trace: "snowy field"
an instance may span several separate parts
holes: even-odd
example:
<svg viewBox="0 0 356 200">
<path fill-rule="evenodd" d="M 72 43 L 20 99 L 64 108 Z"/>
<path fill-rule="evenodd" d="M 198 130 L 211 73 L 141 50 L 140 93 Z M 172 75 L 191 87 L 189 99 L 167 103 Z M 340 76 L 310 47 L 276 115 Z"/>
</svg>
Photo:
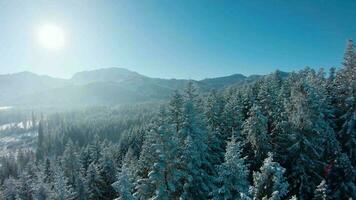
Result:
<svg viewBox="0 0 356 200">
<path fill-rule="evenodd" d="M 20 149 L 26 150 L 27 149 L 32 149 L 34 143 L 37 136 L 37 131 L 33 131 L 29 130 L 32 126 L 31 121 L 27 121 L 25 122 L 15 123 L 11 123 L 5 124 L 0 126 L 0 155 L 13 155 Z"/>
</svg>

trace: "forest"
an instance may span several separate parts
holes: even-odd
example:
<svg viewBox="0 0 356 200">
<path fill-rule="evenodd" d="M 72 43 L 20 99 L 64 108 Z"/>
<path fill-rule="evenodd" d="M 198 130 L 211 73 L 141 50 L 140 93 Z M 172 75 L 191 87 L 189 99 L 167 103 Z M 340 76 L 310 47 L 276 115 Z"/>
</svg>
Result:
<svg viewBox="0 0 356 200">
<path fill-rule="evenodd" d="M 30 114 L 16 115 L 23 120 L 29 120 L 31 125 L 20 128 L 12 127 L 0 130 L 1 134 L 12 134 L 20 132 L 37 132 L 32 146 L 1 155 L 0 162 L 0 199 L 9 200 L 114 200 L 206 200 L 267 200 L 298 199 L 303 200 L 356 199 L 355 173 L 356 159 L 356 103 L 356 54 L 355 47 L 350 39 L 346 48 L 342 65 L 327 72 L 310 68 L 286 74 L 279 71 L 264 76 L 242 87 L 232 86 L 207 92 L 199 90 L 194 82 L 189 82 L 183 90 L 176 90 L 167 102 L 145 103 L 126 106 L 98 106 L 52 113 L 35 111 Z"/>
</svg>

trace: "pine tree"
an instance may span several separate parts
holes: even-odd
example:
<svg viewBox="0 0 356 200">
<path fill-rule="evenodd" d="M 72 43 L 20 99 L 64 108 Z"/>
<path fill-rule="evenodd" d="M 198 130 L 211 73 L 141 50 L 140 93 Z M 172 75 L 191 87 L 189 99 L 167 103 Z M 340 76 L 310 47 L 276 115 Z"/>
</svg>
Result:
<svg viewBox="0 0 356 200">
<path fill-rule="evenodd" d="M 38 130 L 38 139 L 37 144 L 36 157 L 37 161 L 42 160 L 44 156 L 45 152 L 43 151 L 45 151 L 44 142 L 44 135 L 43 124 L 43 120 L 41 119 L 40 123 L 39 121 Z"/>
<path fill-rule="evenodd" d="M 88 192 L 87 190 L 85 177 L 80 174 L 79 175 L 76 180 L 75 184 L 75 188 L 73 188 L 73 193 L 71 193 L 75 196 L 74 199 L 77 200 L 88 200 Z"/>
<path fill-rule="evenodd" d="M 156 139 L 154 135 L 154 132 L 150 131 L 149 131 L 145 137 L 145 140 L 143 145 L 142 148 L 138 162 L 136 166 L 137 170 L 135 174 L 137 176 L 135 181 L 135 191 L 134 196 L 138 199 L 142 200 L 150 198 L 154 193 L 155 188 L 151 181 L 149 179 L 148 174 L 152 169 L 155 160 L 157 160 L 157 155 L 154 148 L 151 147 L 155 145 Z M 131 156 L 129 156 L 130 151 L 128 151 L 126 155 L 123 163 L 127 165 L 127 167 L 134 168 L 131 164 L 130 160 L 132 160 Z"/>
<path fill-rule="evenodd" d="M 103 150 L 102 157 L 99 161 L 99 174 L 101 178 L 102 185 L 100 187 L 103 192 L 102 191 L 103 194 L 102 199 L 106 199 L 111 200 L 115 198 L 117 196 L 115 191 L 112 185 L 115 182 L 116 178 L 116 170 L 112 157 L 109 153 L 109 151 L 107 148 Z"/>
<path fill-rule="evenodd" d="M 207 126 L 208 124 L 210 130 L 213 130 L 222 129 L 222 116 L 224 105 L 224 103 L 221 96 L 218 94 L 216 90 L 213 90 L 208 96 L 205 104 L 205 114 L 207 121 Z"/>
<path fill-rule="evenodd" d="M 177 189 L 179 186 L 179 181 L 182 175 L 179 169 L 179 162 L 177 158 L 178 150 L 178 140 L 174 132 L 174 128 L 168 125 L 165 121 L 161 121 L 156 124 L 152 129 L 152 136 L 156 137 L 156 141 L 152 147 L 157 155 L 157 159 L 155 161 L 151 170 L 148 175 L 149 181 L 153 183 L 155 189 L 155 193 L 151 199 L 169 199 L 177 197 Z"/>
<path fill-rule="evenodd" d="M 87 145 L 87 146 L 81 149 L 79 157 L 79 162 L 81 167 L 81 171 L 84 176 L 86 176 L 86 173 L 90 164 L 92 160 L 90 153 L 89 145 Z"/>
<path fill-rule="evenodd" d="M 53 174 L 51 166 L 51 162 L 50 162 L 49 158 L 46 158 L 44 170 L 44 182 L 47 183 L 51 183 L 53 180 Z"/>
<path fill-rule="evenodd" d="M 227 141 L 227 139 L 234 135 L 234 136 L 239 138 L 241 133 L 242 126 L 244 119 L 244 115 L 243 111 L 244 111 L 242 100 L 242 95 L 239 93 L 235 94 L 237 95 L 232 94 L 229 98 L 228 96 L 223 112 L 223 119 L 222 124 L 223 122 L 222 133 L 222 137 L 224 141 Z"/>
<path fill-rule="evenodd" d="M 320 184 L 317 187 L 314 192 L 314 195 L 313 200 L 325 200 L 329 199 L 327 197 L 327 185 L 325 180 L 322 180 Z"/>
<path fill-rule="evenodd" d="M 207 143 L 208 147 L 208 158 L 209 162 L 213 165 L 218 165 L 223 161 L 225 149 L 225 143 L 223 135 L 221 134 L 223 129 L 223 115 L 224 103 L 221 96 L 214 90 L 207 98 L 205 109 L 205 114 L 208 133 L 208 139 Z"/>
<path fill-rule="evenodd" d="M 267 76 L 263 79 L 260 85 L 257 96 L 257 104 L 261 107 L 261 111 L 263 115 L 267 117 L 268 121 L 268 131 L 271 132 L 275 128 L 276 124 L 277 121 L 280 120 L 281 116 L 280 115 L 283 110 L 283 104 L 280 102 L 279 95 L 283 83 L 282 74 L 281 72 L 277 70 L 274 73 Z"/>
<path fill-rule="evenodd" d="M 68 180 L 65 176 L 63 171 L 62 168 L 58 167 L 55 171 L 54 174 L 53 195 L 54 199 L 59 200 L 74 200 L 74 199 L 76 195 L 73 188 L 72 187 L 68 182 Z"/>
<path fill-rule="evenodd" d="M 189 83 L 185 95 L 186 96 L 183 114 L 184 117 L 182 130 L 178 133 L 180 138 L 185 137 L 181 160 L 183 173 L 185 173 L 183 180 L 183 191 L 179 199 L 206 199 L 210 190 L 214 187 L 208 171 L 213 171 L 211 164 L 208 160 L 206 153 L 208 149 L 206 131 L 203 124 L 202 117 L 198 114 L 200 109 L 198 103 L 197 94 L 195 94 L 195 88 Z"/>
<path fill-rule="evenodd" d="M 36 123 L 36 118 L 34 113 L 32 110 L 31 115 L 31 127 L 32 131 L 35 131 Z"/>
<path fill-rule="evenodd" d="M 33 181 L 32 185 L 34 196 L 33 194 L 34 199 L 38 200 L 42 200 L 51 199 L 52 197 L 51 190 L 52 186 L 52 182 L 47 182 L 45 181 L 49 181 L 46 173 L 48 173 L 48 171 L 46 163 L 44 164 L 46 165 L 41 165 L 36 172 L 36 180 Z"/>
<path fill-rule="evenodd" d="M 169 105 L 169 121 L 173 124 L 175 125 L 175 130 L 177 134 L 180 130 L 182 126 L 183 121 L 182 123 L 183 104 L 183 98 L 181 94 L 176 90 L 170 100 Z"/>
<path fill-rule="evenodd" d="M 260 172 L 254 172 L 253 177 L 254 184 L 250 191 L 253 198 L 255 200 L 263 199 L 268 200 L 279 200 L 286 196 L 288 192 L 288 183 L 284 177 L 285 169 L 279 165 L 279 163 L 273 161 L 271 153 L 268 157 L 264 160 L 263 165 L 260 169 Z"/>
<path fill-rule="evenodd" d="M 80 165 L 79 163 L 77 151 L 72 141 L 70 139 L 66 145 L 65 150 L 62 157 L 62 163 L 65 177 L 69 178 L 68 179 L 69 184 L 73 186 L 74 189 L 77 180 L 75 180 L 79 177 Z"/>
<path fill-rule="evenodd" d="M 269 143 L 268 128 L 267 119 L 262 113 L 259 106 L 255 105 L 251 108 L 251 109 L 249 113 L 250 117 L 244 122 L 243 127 L 242 133 L 243 135 L 246 139 L 247 143 L 251 146 L 253 153 L 254 158 L 250 159 L 253 160 L 252 165 L 252 169 L 254 169 L 262 163 L 263 159 L 271 148 Z"/>
<path fill-rule="evenodd" d="M 218 176 L 216 179 L 216 183 L 217 187 L 213 193 L 213 200 L 228 199 L 243 199 L 244 195 L 248 194 L 249 183 L 247 179 L 248 177 L 248 171 L 247 167 L 245 163 L 245 159 L 241 157 L 241 144 L 235 141 L 237 140 L 233 137 L 229 143 L 228 142 L 227 149 L 225 155 L 225 162 L 217 168 L 218 172 Z"/>
<path fill-rule="evenodd" d="M 356 151 L 354 147 L 356 144 L 356 140 L 354 136 L 356 128 L 356 105 L 355 101 L 356 97 L 356 54 L 355 47 L 352 40 L 349 40 L 347 46 L 344 56 L 343 68 L 337 72 L 335 80 L 335 93 L 336 101 L 336 114 L 338 129 L 338 137 L 342 145 L 343 152 L 348 155 L 353 165 L 356 165 Z"/>
<path fill-rule="evenodd" d="M 18 190 L 17 181 L 12 177 L 10 177 L 6 179 L 3 184 L 3 188 L 2 192 L 1 199 L 6 200 L 16 200 L 17 190 Z"/>
<path fill-rule="evenodd" d="M 88 200 L 91 200 L 102 199 L 103 196 L 103 192 L 101 187 L 100 187 L 102 184 L 102 179 L 99 173 L 98 167 L 93 163 L 91 163 L 88 168 L 87 176 L 86 177 L 85 181 L 86 189 L 88 196 Z"/>
<path fill-rule="evenodd" d="M 30 175 L 26 172 L 24 172 L 20 175 L 18 183 L 17 195 L 16 199 L 27 200 L 33 200 L 33 194 L 32 181 L 33 181 L 31 175 Z"/>
<path fill-rule="evenodd" d="M 351 163 L 348 157 L 345 153 L 340 153 L 337 157 L 332 164 L 332 166 L 330 171 L 327 175 L 327 179 L 328 189 L 330 194 L 329 196 L 333 199 L 355 199 L 356 197 L 356 188 L 355 181 L 354 168 Z"/>
<path fill-rule="evenodd" d="M 310 199 L 313 194 L 314 188 L 318 185 L 321 177 L 317 175 L 321 173 L 323 166 L 322 160 L 326 152 L 324 151 L 323 146 L 333 154 L 339 149 L 334 133 L 327 119 L 327 109 L 321 93 L 320 94 L 313 84 L 314 72 L 309 69 L 303 71 L 297 76 L 291 77 L 290 81 L 294 83 L 291 89 L 290 103 L 285 105 L 288 118 L 288 122 L 280 123 L 282 128 L 281 133 L 283 133 L 279 142 L 281 153 L 285 159 L 281 159 L 282 164 L 287 168 L 290 173 L 288 177 L 290 181 L 290 190 L 298 195 L 299 199 Z"/>
<path fill-rule="evenodd" d="M 97 164 L 102 156 L 101 152 L 102 150 L 102 148 L 99 136 L 97 135 L 95 135 L 92 143 L 88 145 L 88 148 L 91 160 L 90 159 L 90 163 L 94 163 L 93 162 Z"/>
<path fill-rule="evenodd" d="M 133 184 L 131 181 L 131 173 L 129 169 L 128 169 L 126 165 L 123 165 L 119 174 L 118 173 L 117 181 L 113 183 L 113 187 L 117 192 L 119 195 L 119 197 L 115 200 L 136 200 L 136 199 L 132 194 Z"/>
</svg>

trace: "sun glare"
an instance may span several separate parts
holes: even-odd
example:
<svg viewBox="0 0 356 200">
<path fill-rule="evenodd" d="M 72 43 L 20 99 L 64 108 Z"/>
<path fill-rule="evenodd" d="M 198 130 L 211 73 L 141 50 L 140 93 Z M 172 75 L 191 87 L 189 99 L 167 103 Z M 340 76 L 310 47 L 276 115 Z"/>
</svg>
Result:
<svg viewBox="0 0 356 200">
<path fill-rule="evenodd" d="M 41 46 L 47 49 L 51 49 L 56 50 L 63 48 L 63 47 L 65 43 L 65 35 L 63 29 L 60 27 L 53 24 L 44 24 L 46 25 L 42 25 L 38 30 L 38 39 Z"/>
</svg>

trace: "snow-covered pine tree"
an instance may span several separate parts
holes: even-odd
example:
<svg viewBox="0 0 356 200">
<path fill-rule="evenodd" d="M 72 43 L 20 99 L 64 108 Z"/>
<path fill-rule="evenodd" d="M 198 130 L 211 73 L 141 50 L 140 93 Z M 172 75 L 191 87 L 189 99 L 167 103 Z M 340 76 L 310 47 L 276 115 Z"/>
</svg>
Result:
<svg viewBox="0 0 356 200">
<path fill-rule="evenodd" d="M 33 184 L 32 186 L 33 181 L 31 175 L 30 176 L 27 172 L 23 172 L 20 176 L 18 181 L 17 194 L 16 199 L 27 200 L 32 200 L 33 198 L 34 193 L 34 189 L 32 188 Z"/>
<path fill-rule="evenodd" d="M 267 153 L 271 148 L 269 142 L 267 118 L 262 114 L 260 106 L 256 105 L 254 105 L 251 109 L 249 113 L 249 118 L 244 122 L 243 127 L 242 134 L 246 140 L 246 141 L 251 148 L 253 152 L 253 158 L 251 158 L 252 168 L 253 169 L 257 168 L 262 162 L 264 157 L 266 157 Z"/>
<path fill-rule="evenodd" d="M 103 195 L 103 188 L 99 187 L 102 185 L 102 179 L 99 173 L 99 171 L 97 166 L 94 162 L 89 165 L 86 178 L 85 179 L 85 184 L 88 197 L 88 200 L 93 200 L 102 199 Z"/>
<path fill-rule="evenodd" d="M 335 149 L 330 152 L 338 151 L 338 145 L 335 139 L 333 144 L 327 141 L 335 137 L 334 133 L 326 117 L 327 109 L 321 93 L 319 93 L 313 82 L 315 82 L 313 79 L 315 72 L 309 69 L 307 69 L 297 74 L 293 74 L 289 79 L 291 87 L 289 102 L 285 104 L 288 121 L 279 123 L 280 132 L 279 149 L 278 155 L 284 167 L 288 169 L 288 175 L 290 186 L 290 190 L 294 193 L 301 199 L 308 199 L 312 198 L 314 190 L 319 183 L 321 179 L 320 175 L 322 171 L 323 165 L 322 159 L 325 153 L 323 146 L 328 146 L 324 149 Z"/>
<path fill-rule="evenodd" d="M 338 71 L 336 75 L 335 82 L 336 112 L 337 123 L 338 129 L 338 136 L 339 140 L 342 145 L 342 151 L 348 155 L 351 161 L 354 166 L 356 165 L 356 149 L 354 148 L 356 145 L 356 105 L 355 100 L 356 102 L 356 52 L 355 47 L 352 40 L 349 40 L 345 51 L 343 64 L 343 68 Z"/>
<path fill-rule="evenodd" d="M 154 132 L 150 131 L 145 135 L 145 140 L 143 144 L 139 159 L 136 166 L 133 166 L 129 164 L 131 159 L 129 157 L 128 159 L 129 151 L 128 151 L 126 155 L 123 163 L 136 169 L 134 176 L 135 176 L 135 191 L 134 196 L 138 199 L 143 200 L 148 199 L 153 196 L 155 190 L 154 186 L 151 181 L 149 181 L 148 173 L 151 171 L 154 164 L 154 161 L 158 159 L 154 148 L 151 148 L 155 145 L 156 139 L 154 135 Z"/>
<path fill-rule="evenodd" d="M 222 130 L 222 137 L 224 141 L 227 141 L 227 139 L 232 137 L 233 135 L 238 138 L 240 137 L 242 126 L 244 119 L 243 109 L 242 96 L 240 92 L 230 94 L 227 98 L 226 103 L 224 107 L 222 125 L 223 123 Z"/>
<path fill-rule="evenodd" d="M 152 147 L 157 155 L 156 159 L 154 162 L 152 169 L 148 174 L 149 180 L 153 184 L 155 189 L 155 193 L 151 199 L 173 199 L 177 198 L 177 188 L 179 188 L 179 181 L 182 176 L 182 174 L 179 169 L 178 150 L 178 140 L 177 135 L 173 127 L 166 123 L 166 120 L 161 119 L 156 122 L 151 131 L 151 135 L 155 137 L 156 140 Z M 161 114 L 163 119 L 166 116 Z"/>
<path fill-rule="evenodd" d="M 313 200 L 328 200 L 329 198 L 327 196 L 327 190 L 328 188 L 325 180 L 322 180 L 315 190 L 314 193 L 314 195 Z"/>
<path fill-rule="evenodd" d="M 102 193 L 102 199 L 105 200 L 110 200 L 114 199 L 117 195 L 112 185 L 116 180 L 116 169 L 113 161 L 113 157 L 112 157 L 108 148 L 110 147 L 107 147 L 103 149 L 102 156 L 99 160 L 99 174 L 101 178 L 101 182 L 102 184 L 100 187 L 103 192 Z"/>
<path fill-rule="evenodd" d="M 99 159 L 102 157 L 101 150 L 102 152 L 102 147 L 100 139 L 98 135 L 94 135 L 94 137 L 92 143 L 88 145 L 88 148 L 91 160 L 90 159 L 90 163 L 99 163 Z"/>
<path fill-rule="evenodd" d="M 114 200 L 136 200 L 136 199 L 132 194 L 133 184 L 131 181 L 131 176 L 132 176 L 129 168 L 125 164 L 121 167 L 121 171 L 118 173 L 117 180 L 117 181 L 112 184 L 113 188 L 116 190 L 119 195 L 119 197 Z"/>
<path fill-rule="evenodd" d="M 10 177 L 6 179 L 3 184 L 3 188 L 0 195 L 1 199 L 6 200 L 16 200 L 17 193 L 18 187 L 18 181 L 13 178 L 14 177 Z"/>
<path fill-rule="evenodd" d="M 328 185 L 329 195 L 330 199 L 355 199 L 356 197 L 356 188 L 355 181 L 354 168 L 351 163 L 348 157 L 345 153 L 340 153 L 336 158 L 332 164 L 331 168 L 327 175 L 327 179 L 326 180 Z"/>
<path fill-rule="evenodd" d="M 183 97 L 176 89 L 170 100 L 168 108 L 169 110 L 169 122 L 173 124 L 174 124 L 176 133 L 178 133 L 180 130 L 182 126 L 183 121 L 182 123 L 183 114 L 182 116 L 183 110 Z"/>
<path fill-rule="evenodd" d="M 36 154 L 36 160 L 39 161 L 43 159 L 45 154 L 44 137 L 44 135 L 43 120 L 41 115 L 41 119 L 38 125 L 38 135 Z"/>
<path fill-rule="evenodd" d="M 76 195 L 73 188 L 72 187 L 68 182 L 68 180 L 65 176 L 62 168 L 61 167 L 57 167 L 54 171 L 54 175 L 53 180 L 54 178 L 53 189 L 53 198 L 56 200 L 74 200 Z"/>
<path fill-rule="evenodd" d="M 213 90 L 207 97 L 204 108 L 205 108 L 205 115 L 207 120 L 207 124 L 210 130 L 213 130 L 222 129 L 222 115 L 224 106 L 224 102 L 222 96 L 218 94 L 219 93 L 215 90 Z"/>
<path fill-rule="evenodd" d="M 279 200 L 286 196 L 288 192 L 288 183 L 284 177 L 285 169 L 279 165 L 280 164 L 274 161 L 270 152 L 268 156 L 269 157 L 264 160 L 263 165 L 260 169 L 260 172 L 254 172 L 253 176 L 253 180 L 254 184 L 250 189 L 250 193 L 254 200 L 261 200 L 259 199 L 268 200 Z"/>
<path fill-rule="evenodd" d="M 49 158 L 46 158 L 45 162 L 44 171 L 44 182 L 47 183 L 51 183 L 53 180 L 53 173 L 51 165 L 51 162 Z"/>
<path fill-rule="evenodd" d="M 79 162 L 81 167 L 81 171 L 84 177 L 85 175 L 86 177 L 86 173 L 90 164 L 92 160 L 90 153 L 89 145 L 86 145 L 88 146 L 82 148 L 79 155 Z"/>
<path fill-rule="evenodd" d="M 283 83 L 282 72 L 281 72 L 277 70 L 274 73 L 267 76 L 261 81 L 258 92 L 257 97 L 257 101 L 256 103 L 261 107 L 261 111 L 263 115 L 267 117 L 268 121 L 268 132 L 272 132 L 276 125 L 276 123 L 281 117 L 280 115 L 283 109 L 283 104 L 281 104 L 281 100 L 279 98 L 279 94 Z"/>
<path fill-rule="evenodd" d="M 48 171 L 46 171 L 46 165 L 42 166 L 40 166 L 38 171 L 36 171 L 36 180 L 34 180 L 32 184 L 33 194 L 33 198 L 37 200 L 42 200 L 51 199 L 52 197 L 51 189 L 52 187 L 51 183 L 49 183 L 45 182 L 47 177 L 46 172 L 48 173 Z"/>
<path fill-rule="evenodd" d="M 206 99 L 205 106 L 205 112 L 204 110 L 206 120 L 208 135 L 208 139 L 207 143 L 208 147 L 208 155 L 209 162 L 213 165 L 217 165 L 222 163 L 223 161 L 225 149 L 225 143 L 223 135 L 221 134 L 223 129 L 223 116 L 224 102 L 222 96 L 218 94 L 214 89 Z"/>
<path fill-rule="evenodd" d="M 248 194 L 249 185 L 248 180 L 248 169 L 245 163 L 245 159 L 241 157 L 241 147 L 240 143 L 236 141 L 234 136 L 227 145 L 227 149 L 225 155 L 225 162 L 217 167 L 218 175 L 216 179 L 216 187 L 212 194 L 214 200 L 237 199 L 243 199 L 244 196 Z"/>
<path fill-rule="evenodd" d="M 76 148 L 71 140 L 69 140 L 66 145 L 65 148 L 61 161 L 63 167 L 64 173 L 64 174 L 68 179 L 69 184 L 70 184 L 74 187 L 72 188 L 76 188 L 76 180 L 79 176 L 80 169 L 80 165 Z"/>
<path fill-rule="evenodd" d="M 180 196 L 181 200 L 190 199 L 207 199 L 210 191 L 213 187 L 212 180 L 208 171 L 212 171 L 213 166 L 212 166 L 207 157 L 206 153 L 208 149 L 207 142 L 206 126 L 204 126 L 197 97 L 194 86 L 190 83 L 186 89 L 184 106 L 183 117 L 183 125 L 181 130 L 179 133 L 179 138 L 185 137 L 181 158 L 182 170 L 184 174 L 184 177 L 182 181 L 183 185 L 182 192 Z"/>
</svg>

